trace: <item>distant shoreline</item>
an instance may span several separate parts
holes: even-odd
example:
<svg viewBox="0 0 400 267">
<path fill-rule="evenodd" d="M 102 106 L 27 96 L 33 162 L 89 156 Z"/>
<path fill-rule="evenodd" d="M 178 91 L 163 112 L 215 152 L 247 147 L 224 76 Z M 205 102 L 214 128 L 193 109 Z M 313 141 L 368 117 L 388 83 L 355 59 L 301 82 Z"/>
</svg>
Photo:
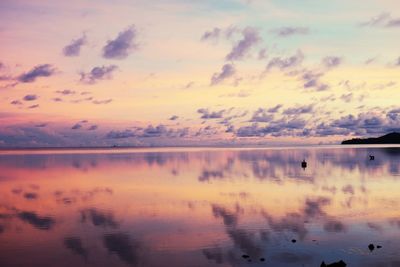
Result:
<svg viewBox="0 0 400 267">
<path fill-rule="evenodd" d="M 394 144 L 392 145 L 399 144 L 400 144 L 400 133 L 394 132 L 378 137 L 374 138 L 366 138 L 364 139 L 360 138 L 356 138 L 342 141 L 341 145 L 376 145 L 383 144 L 387 145 Z"/>
</svg>

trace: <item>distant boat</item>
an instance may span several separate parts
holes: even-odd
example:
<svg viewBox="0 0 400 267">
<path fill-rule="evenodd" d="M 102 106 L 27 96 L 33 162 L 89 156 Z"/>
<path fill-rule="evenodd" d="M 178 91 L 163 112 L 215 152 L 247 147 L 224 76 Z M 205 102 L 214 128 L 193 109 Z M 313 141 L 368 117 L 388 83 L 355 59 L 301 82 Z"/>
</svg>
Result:
<svg viewBox="0 0 400 267">
<path fill-rule="evenodd" d="M 301 163 L 301 166 L 304 170 L 307 166 L 307 163 L 304 159 Z"/>
<path fill-rule="evenodd" d="M 373 155 L 369 155 L 369 159 L 372 160 L 376 159 L 375 158 Z"/>
</svg>

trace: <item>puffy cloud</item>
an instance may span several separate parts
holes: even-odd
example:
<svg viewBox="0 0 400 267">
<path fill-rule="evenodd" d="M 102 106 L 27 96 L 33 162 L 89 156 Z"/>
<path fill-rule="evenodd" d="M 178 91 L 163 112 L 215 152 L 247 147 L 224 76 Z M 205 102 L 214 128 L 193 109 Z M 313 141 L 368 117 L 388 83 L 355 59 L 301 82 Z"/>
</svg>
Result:
<svg viewBox="0 0 400 267">
<path fill-rule="evenodd" d="M 180 138 L 184 137 L 188 135 L 188 128 L 170 129 L 161 124 L 156 126 L 149 125 L 145 128 L 128 129 L 121 131 L 116 131 L 114 130 L 109 132 L 106 136 L 107 139 L 116 139 L 137 138 L 141 139 L 146 138 Z"/>
<path fill-rule="evenodd" d="M 267 65 L 267 70 L 274 69 L 272 68 L 277 68 L 281 70 L 285 70 L 291 68 L 299 66 L 303 62 L 304 58 L 304 54 L 299 50 L 298 50 L 295 55 L 286 58 L 276 57 L 272 58 Z"/>
<path fill-rule="evenodd" d="M 97 105 L 102 104 L 108 104 L 112 102 L 114 100 L 110 99 L 106 99 L 104 100 L 93 100 L 92 103 L 95 104 L 99 104 Z"/>
<path fill-rule="evenodd" d="M 215 27 L 214 29 L 210 31 L 206 31 L 202 36 L 201 39 L 202 41 L 213 40 L 218 40 L 222 32 L 222 29 Z"/>
<path fill-rule="evenodd" d="M 256 29 L 249 27 L 246 28 L 242 30 L 242 34 L 243 38 L 238 41 L 233 47 L 230 53 L 226 56 L 226 60 L 234 61 L 235 60 L 240 60 L 247 56 L 252 47 L 259 43 L 261 40 L 261 36 L 260 38 L 259 33 Z"/>
<path fill-rule="evenodd" d="M 124 139 L 133 137 L 137 137 L 136 136 L 135 132 L 129 129 L 125 129 L 127 130 L 119 131 L 114 131 L 114 130 L 109 132 L 106 136 L 106 138 L 111 139 Z"/>
<path fill-rule="evenodd" d="M 10 104 L 15 105 L 22 105 L 23 103 L 19 100 L 14 100 L 10 102 Z"/>
<path fill-rule="evenodd" d="M 29 106 L 28 109 L 34 109 L 39 107 L 39 104 L 36 104 Z"/>
<path fill-rule="evenodd" d="M 249 120 L 252 122 L 269 122 L 273 120 L 274 116 L 272 114 L 268 114 L 266 110 L 261 108 L 260 108 L 254 112 L 252 118 Z"/>
<path fill-rule="evenodd" d="M 130 53 L 138 48 L 138 46 L 135 42 L 137 37 L 137 32 L 134 24 L 127 29 L 119 33 L 117 37 L 113 40 L 109 40 L 103 48 L 103 57 L 109 59 L 124 59 L 129 56 Z"/>
<path fill-rule="evenodd" d="M 94 84 L 95 83 L 99 80 L 104 80 L 113 78 L 112 77 L 112 73 L 119 68 L 115 65 L 110 65 L 108 66 L 94 67 L 89 73 L 85 73 L 83 72 L 79 75 L 81 75 L 80 81 L 84 83 L 90 84 Z"/>
<path fill-rule="evenodd" d="M 285 110 L 284 110 L 283 114 L 290 115 L 295 115 L 300 114 L 309 113 L 313 112 L 314 105 L 312 104 L 308 105 L 300 106 L 297 107 L 289 108 Z"/>
<path fill-rule="evenodd" d="M 214 73 L 211 79 L 211 85 L 215 85 L 219 84 L 225 80 L 235 75 L 236 71 L 234 65 L 232 64 L 225 64 L 222 68 L 221 72 L 219 73 Z"/>
<path fill-rule="evenodd" d="M 283 105 L 281 104 L 279 104 L 271 108 L 267 109 L 267 111 L 271 113 L 275 113 L 278 112 L 281 107 L 283 107 Z"/>
<path fill-rule="evenodd" d="M 277 28 L 272 30 L 273 33 L 280 37 L 286 37 L 294 35 L 305 35 L 309 33 L 309 28 L 305 27 L 280 27 L 282 28 Z"/>
<path fill-rule="evenodd" d="M 207 109 L 201 108 L 196 111 L 201 114 L 202 114 L 201 118 L 204 119 L 213 119 L 222 118 L 225 111 L 226 110 L 214 111 L 210 111 Z"/>
<path fill-rule="evenodd" d="M 83 127 L 82 126 L 82 125 L 78 123 L 74 124 L 71 128 L 73 130 L 77 130 Z"/>
<path fill-rule="evenodd" d="M 80 52 L 82 46 L 86 44 L 87 40 L 85 35 L 83 35 L 83 36 L 77 39 L 71 41 L 70 44 L 69 44 L 63 48 L 63 54 L 68 57 L 72 57 L 79 56 Z"/>
<path fill-rule="evenodd" d="M 371 18 L 369 21 L 361 23 L 360 25 L 362 26 L 377 27 L 388 27 L 386 28 L 395 27 L 400 27 L 400 19 L 398 18 L 393 18 L 390 13 L 386 12 L 385 12 Z"/>
<path fill-rule="evenodd" d="M 258 54 L 258 58 L 259 60 L 263 60 L 267 58 L 268 57 L 267 53 L 267 49 L 265 48 L 263 48 L 259 50 Z"/>
<path fill-rule="evenodd" d="M 75 91 L 69 89 L 66 89 L 62 90 L 57 90 L 56 93 L 64 95 L 72 95 L 76 93 Z"/>
<path fill-rule="evenodd" d="M 55 72 L 55 68 L 52 65 L 48 64 L 41 64 L 43 65 L 38 65 L 36 66 L 31 70 L 18 76 L 17 79 L 20 82 L 25 83 L 29 83 L 34 82 L 37 78 L 42 77 L 48 77 L 52 76 Z"/>
<path fill-rule="evenodd" d="M 38 99 L 38 96 L 36 95 L 27 95 L 22 98 L 26 101 L 32 101 Z"/>
<path fill-rule="evenodd" d="M 224 28 L 214 27 L 213 29 L 208 31 L 204 32 L 200 39 L 202 40 L 200 41 L 217 41 L 221 38 L 229 39 L 232 38 L 233 35 L 237 33 L 241 33 L 242 31 L 238 28 L 234 26 L 230 26 L 226 28 Z"/>
<path fill-rule="evenodd" d="M 342 100 L 347 103 L 351 102 L 353 99 L 353 93 L 347 93 L 349 94 L 344 94 L 339 98 Z"/>
<path fill-rule="evenodd" d="M 313 88 L 318 91 L 323 91 L 329 88 L 330 87 L 326 84 L 321 82 L 320 79 L 324 74 L 320 72 L 306 71 L 301 75 L 301 80 L 304 82 L 303 85 L 304 88 L 307 89 Z"/>
<path fill-rule="evenodd" d="M 339 66 L 342 62 L 343 61 L 342 58 L 335 56 L 330 56 L 323 58 L 322 62 L 324 66 L 328 67 L 326 68 L 331 68 Z"/>
</svg>

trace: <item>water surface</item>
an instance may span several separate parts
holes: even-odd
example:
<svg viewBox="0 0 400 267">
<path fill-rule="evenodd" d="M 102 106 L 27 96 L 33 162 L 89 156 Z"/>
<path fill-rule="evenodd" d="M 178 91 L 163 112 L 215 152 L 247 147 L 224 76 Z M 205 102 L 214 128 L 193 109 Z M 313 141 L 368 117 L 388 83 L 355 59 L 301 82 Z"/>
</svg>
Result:
<svg viewBox="0 0 400 267">
<path fill-rule="evenodd" d="M 0 152 L 0 266 L 245 266 L 319 266 L 323 260 L 328 263 L 343 260 L 350 266 L 400 266 L 400 148 L 378 147 L 343 147 L 315 148 L 281 149 L 181 149 L 177 150 L 33 151 Z M 300 162 L 307 159 L 308 167 L 302 170 Z M 383 248 L 368 249 L 370 243 Z M 369 161 L 369 155 L 375 155 L 375 160 Z"/>
</svg>

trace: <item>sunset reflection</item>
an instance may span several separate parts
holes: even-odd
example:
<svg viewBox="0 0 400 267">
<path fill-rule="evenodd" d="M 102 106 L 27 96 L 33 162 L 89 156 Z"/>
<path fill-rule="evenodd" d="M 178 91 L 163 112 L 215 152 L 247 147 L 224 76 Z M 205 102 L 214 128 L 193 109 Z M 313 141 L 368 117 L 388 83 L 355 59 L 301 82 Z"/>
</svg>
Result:
<svg viewBox="0 0 400 267">
<path fill-rule="evenodd" d="M 126 150 L 121 151 L 40 153 L 21 152 L 0 154 L 0 266 L 164 266 L 167 261 L 169 266 L 246 266 L 250 264 L 257 266 L 320 266 L 321 262 L 345 261 L 350 266 L 391 266 L 400 260 L 397 252 L 400 247 L 400 197 L 398 193 L 400 174 L 400 148 L 332 148 L 246 150 L 236 149 L 142 151 Z M 302 169 L 300 163 L 304 159 L 308 161 L 307 169 Z M 371 243 L 381 247 L 370 251 L 367 246 Z M 368 159 L 371 154 L 375 156 L 375 160 Z"/>
</svg>

